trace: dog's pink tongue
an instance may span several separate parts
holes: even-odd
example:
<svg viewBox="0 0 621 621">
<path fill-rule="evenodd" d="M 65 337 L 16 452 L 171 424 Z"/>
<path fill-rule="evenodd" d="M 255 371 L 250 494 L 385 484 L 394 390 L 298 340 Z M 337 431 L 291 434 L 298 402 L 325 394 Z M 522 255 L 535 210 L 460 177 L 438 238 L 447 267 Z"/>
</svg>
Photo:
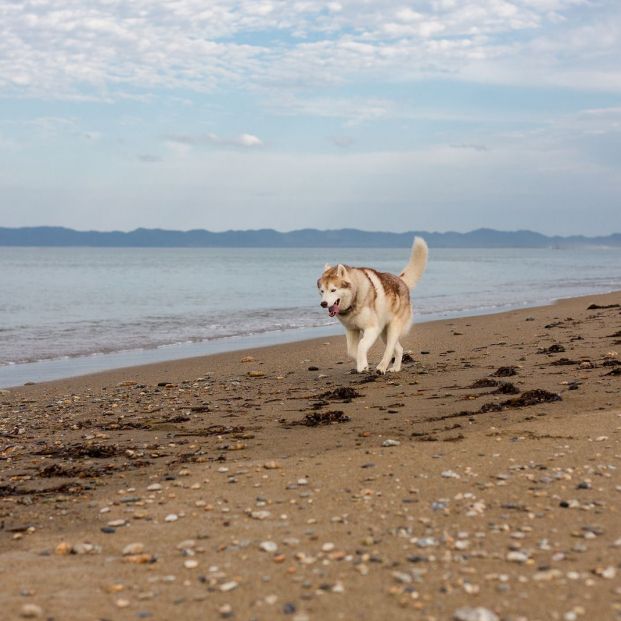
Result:
<svg viewBox="0 0 621 621">
<path fill-rule="evenodd" d="M 334 317 L 335 315 L 339 314 L 339 305 L 337 304 L 333 304 L 335 305 L 330 306 L 328 310 L 329 310 L 329 315 L 330 317 Z"/>
</svg>

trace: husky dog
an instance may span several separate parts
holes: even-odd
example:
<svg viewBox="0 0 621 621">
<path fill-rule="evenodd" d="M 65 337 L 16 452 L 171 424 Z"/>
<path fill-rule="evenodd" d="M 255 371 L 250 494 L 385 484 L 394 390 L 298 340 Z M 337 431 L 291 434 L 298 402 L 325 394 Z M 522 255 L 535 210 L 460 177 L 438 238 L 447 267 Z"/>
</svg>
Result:
<svg viewBox="0 0 621 621">
<path fill-rule="evenodd" d="M 429 248 L 423 239 L 415 237 L 409 261 L 399 276 L 367 268 L 351 267 L 341 264 L 334 267 L 326 265 L 317 285 L 321 298 L 321 308 L 327 308 L 330 317 L 336 316 L 345 327 L 348 355 L 356 361 L 356 369 L 360 373 L 368 370 L 367 352 L 380 335 L 386 344 L 384 355 L 376 368 L 378 373 L 383 374 L 387 371 L 398 372 L 401 368 L 403 348 L 398 339 L 409 331 L 412 320 L 412 310 L 409 291 L 417 284 L 426 267 Z M 394 355 L 392 367 L 388 367 Z"/>
</svg>

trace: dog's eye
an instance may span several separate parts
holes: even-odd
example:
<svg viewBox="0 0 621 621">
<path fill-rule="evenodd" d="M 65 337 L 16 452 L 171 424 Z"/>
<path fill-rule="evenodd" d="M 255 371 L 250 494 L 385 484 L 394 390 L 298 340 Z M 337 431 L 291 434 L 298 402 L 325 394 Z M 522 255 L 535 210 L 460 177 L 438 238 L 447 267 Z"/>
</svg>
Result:
<svg viewBox="0 0 621 621">
<path fill-rule="evenodd" d="M 334 287 L 332 290 L 331 288 L 331 292 L 334 292 L 332 293 L 336 292 L 336 290 Z"/>
</svg>

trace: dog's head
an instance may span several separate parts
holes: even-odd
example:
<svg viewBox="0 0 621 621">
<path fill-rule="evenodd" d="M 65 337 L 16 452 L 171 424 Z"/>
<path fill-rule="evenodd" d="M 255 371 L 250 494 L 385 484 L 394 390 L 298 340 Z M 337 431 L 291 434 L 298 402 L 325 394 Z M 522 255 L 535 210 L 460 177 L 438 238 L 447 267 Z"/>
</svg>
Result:
<svg viewBox="0 0 621 621">
<path fill-rule="evenodd" d="M 322 276 L 318 279 L 317 284 L 318 290 L 321 297 L 321 304 L 322 308 L 327 308 L 330 316 L 332 317 L 350 309 L 353 301 L 352 283 L 346 266 L 340 264 L 334 267 L 326 265 Z"/>
</svg>

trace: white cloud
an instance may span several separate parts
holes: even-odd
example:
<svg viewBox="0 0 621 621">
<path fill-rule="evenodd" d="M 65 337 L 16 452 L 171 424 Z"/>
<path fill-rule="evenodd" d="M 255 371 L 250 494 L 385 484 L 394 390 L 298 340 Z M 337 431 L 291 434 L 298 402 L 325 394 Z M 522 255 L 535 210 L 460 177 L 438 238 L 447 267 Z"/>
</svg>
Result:
<svg viewBox="0 0 621 621">
<path fill-rule="evenodd" d="M 476 80 L 510 81 L 513 67 L 519 80 L 580 87 L 585 85 L 621 91 L 617 58 L 621 52 L 619 10 L 584 0 L 428 0 L 416 4 L 416 11 L 397 0 L 323 2 L 288 0 L 121 0 L 0 0 L 0 91 L 1 95 L 49 98 L 97 98 L 108 100 L 161 90 L 182 89 L 204 91 L 227 88 L 253 89 L 273 86 L 293 90 L 306 87 L 378 79 L 408 80 L 430 75 L 453 75 Z"/>
<path fill-rule="evenodd" d="M 260 138 L 255 135 L 247 133 L 232 137 L 223 137 L 211 132 L 206 134 L 186 135 L 173 135 L 166 138 L 167 142 L 179 145 L 191 146 L 212 145 L 246 148 L 255 148 L 264 146 L 264 142 Z"/>
</svg>

